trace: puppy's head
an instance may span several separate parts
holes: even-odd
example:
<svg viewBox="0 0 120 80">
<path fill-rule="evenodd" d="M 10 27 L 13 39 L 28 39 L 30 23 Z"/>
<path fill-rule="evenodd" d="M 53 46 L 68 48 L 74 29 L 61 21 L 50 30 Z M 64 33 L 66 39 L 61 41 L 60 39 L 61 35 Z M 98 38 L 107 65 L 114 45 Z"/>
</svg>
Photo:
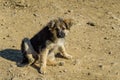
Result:
<svg viewBox="0 0 120 80">
<path fill-rule="evenodd" d="M 48 25 L 49 29 L 51 32 L 52 34 L 53 32 L 54 37 L 59 38 L 65 38 L 65 37 L 68 33 L 73 23 L 73 20 L 71 19 L 64 19 L 60 18 L 55 20 L 50 21 L 50 23 Z"/>
</svg>

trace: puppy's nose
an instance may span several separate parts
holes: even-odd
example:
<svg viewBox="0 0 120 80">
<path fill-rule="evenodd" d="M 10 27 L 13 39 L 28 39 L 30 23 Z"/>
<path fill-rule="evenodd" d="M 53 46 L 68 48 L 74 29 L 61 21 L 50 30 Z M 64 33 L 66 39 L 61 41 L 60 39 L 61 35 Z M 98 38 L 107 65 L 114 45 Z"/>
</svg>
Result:
<svg viewBox="0 0 120 80">
<path fill-rule="evenodd" d="M 62 31 L 60 35 L 62 39 L 63 38 L 65 37 L 65 33 L 63 32 Z"/>
<path fill-rule="evenodd" d="M 65 37 L 65 33 L 61 31 L 58 33 L 58 38 L 64 38 Z"/>
</svg>

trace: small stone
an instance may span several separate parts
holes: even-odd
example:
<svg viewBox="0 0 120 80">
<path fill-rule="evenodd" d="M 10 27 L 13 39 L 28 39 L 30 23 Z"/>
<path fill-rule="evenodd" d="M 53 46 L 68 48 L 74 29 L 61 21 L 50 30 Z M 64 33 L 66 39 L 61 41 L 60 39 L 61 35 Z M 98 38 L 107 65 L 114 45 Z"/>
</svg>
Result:
<svg viewBox="0 0 120 80">
<path fill-rule="evenodd" d="M 4 40 L 6 39 L 4 38 L 3 38 Z"/>
<path fill-rule="evenodd" d="M 14 44 L 12 47 L 15 48 Z"/>
<path fill-rule="evenodd" d="M 102 67 L 103 65 L 104 64 L 100 63 L 99 62 L 98 67 Z"/>
<path fill-rule="evenodd" d="M 17 75 L 20 77 L 23 77 L 23 75 L 21 74 Z"/>
<path fill-rule="evenodd" d="M 66 68 L 64 71 L 63 69 L 63 72 L 67 72 Z"/>
<path fill-rule="evenodd" d="M 63 70 L 58 71 L 61 73 L 66 72 L 68 71 L 65 69 Z"/>
<path fill-rule="evenodd" d="M 81 62 L 79 61 L 81 60 L 77 59 L 73 61 L 73 65 L 77 65 Z"/>
<path fill-rule="evenodd" d="M 87 75 L 91 75 L 90 71 L 89 73 L 88 71 Z"/>
<path fill-rule="evenodd" d="M 66 10 L 68 11 L 63 14 L 68 14 L 72 12 L 71 10 Z"/>
<path fill-rule="evenodd" d="M 0 25 L 3 26 L 3 24 Z"/>
<path fill-rule="evenodd" d="M 8 27 L 5 28 L 8 29 Z"/>
<path fill-rule="evenodd" d="M 62 73 L 62 71 L 58 71 L 61 73 Z"/>
<path fill-rule="evenodd" d="M 66 63 L 64 62 L 58 62 L 60 63 L 57 65 L 62 66 Z"/>
<path fill-rule="evenodd" d="M 111 28 L 114 29 L 114 27 Z"/>
<path fill-rule="evenodd" d="M 117 73 L 116 71 L 116 75 L 119 75 L 118 71 Z"/>
<path fill-rule="evenodd" d="M 87 69 L 90 69 L 88 66 Z"/>
<path fill-rule="evenodd" d="M 114 65 L 114 62 L 109 63 L 112 65 Z"/>
<path fill-rule="evenodd" d="M 33 14 L 33 16 L 37 17 L 37 14 Z"/>
<path fill-rule="evenodd" d="M 63 13 L 66 14 L 67 14 L 67 12 Z"/>
<path fill-rule="evenodd" d="M 71 11 L 72 10 L 68 10 L 69 14 Z"/>
<path fill-rule="evenodd" d="M 113 53 L 112 52 L 108 52 L 109 55 Z"/>
<path fill-rule="evenodd" d="M 91 26 L 95 26 L 96 25 L 92 22 L 87 22 L 87 24 Z"/>
<path fill-rule="evenodd" d="M 101 64 L 99 64 L 98 67 L 101 68 L 104 66 Z"/>
<path fill-rule="evenodd" d="M 103 38 L 106 40 L 109 38 L 105 37 Z"/>
<path fill-rule="evenodd" d="M 99 65 L 100 68 L 102 68 L 102 65 Z"/>
<path fill-rule="evenodd" d="M 10 37 L 10 35 L 5 36 L 8 37 Z"/>
<path fill-rule="evenodd" d="M 87 49 L 91 49 L 89 46 Z"/>
</svg>

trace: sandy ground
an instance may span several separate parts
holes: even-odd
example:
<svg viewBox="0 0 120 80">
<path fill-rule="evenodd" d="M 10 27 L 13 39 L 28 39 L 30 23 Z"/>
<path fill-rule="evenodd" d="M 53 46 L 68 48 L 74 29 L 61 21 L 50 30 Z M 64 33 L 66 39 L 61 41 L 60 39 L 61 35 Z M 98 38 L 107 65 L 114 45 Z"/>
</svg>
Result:
<svg viewBox="0 0 120 80">
<path fill-rule="evenodd" d="M 120 80 L 120 0 L 0 0 L 0 80 Z M 51 66 L 47 66 L 47 73 L 48 74 L 44 75 L 39 74 L 36 68 L 31 66 L 27 67 L 17 67 L 16 63 L 20 61 L 22 57 L 20 51 L 20 45 L 21 41 L 24 37 L 28 37 L 30 38 L 35 34 L 51 20 L 56 18 L 59 17 L 66 18 L 70 18 L 74 19 L 75 24 L 73 26 L 70 33 L 69 34 L 66 39 L 66 46 L 68 53 L 72 55 L 74 59 L 70 60 L 66 60 L 61 58 L 57 58 L 57 61 L 65 61 L 65 64 L 62 66 L 57 66 L 53 67 Z"/>
</svg>

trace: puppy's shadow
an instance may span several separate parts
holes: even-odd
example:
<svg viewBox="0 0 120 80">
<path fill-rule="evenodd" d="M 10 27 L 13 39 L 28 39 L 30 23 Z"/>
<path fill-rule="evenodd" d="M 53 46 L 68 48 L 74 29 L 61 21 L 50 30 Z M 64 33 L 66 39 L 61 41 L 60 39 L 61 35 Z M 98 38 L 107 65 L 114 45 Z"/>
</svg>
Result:
<svg viewBox="0 0 120 80">
<path fill-rule="evenodd" d="M 0 57 L 4 58 L 8 60 L 13 61 L 17 63 L 21 61 L 19 60 L 22 60 L 22 54 L 20 50 L 14 49 L 6 49 L 1 51 L 0 52 Z"/>
</svg>

